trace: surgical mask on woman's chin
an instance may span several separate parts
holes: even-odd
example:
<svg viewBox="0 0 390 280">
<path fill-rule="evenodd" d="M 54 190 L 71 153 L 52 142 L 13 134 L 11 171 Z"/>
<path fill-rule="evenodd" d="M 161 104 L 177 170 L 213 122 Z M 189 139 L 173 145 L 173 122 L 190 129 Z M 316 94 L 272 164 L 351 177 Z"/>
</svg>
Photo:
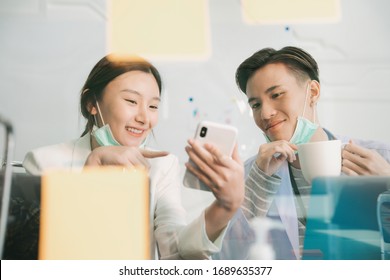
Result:
<svg viewBox="0 0 390 280">
<path fill-rule="evenodd" d="M 91 135 L 92 134 L 97 142 L 100 146 L 121 146 L 114 137 L 108 123 L 99 128 L 98 127 L 94 125 L 93 128 Z"/>
<path fill-rule="evenodd" d="M 297 124 L 293 134 L 289 142 L 296 145 L 308 143 L 312 137 L 315 133 L 319 126 L 318 124 L 314 123 L 307 119 L 303 117 L 305 113 L 306 103 L 307 93 L 308 95 L 308 89 L 306 92 L 304 108 L 303 112 L 302 117 L 298 117 L 297 122 Z M 267 143 L 271 142 L 271 141 L 268 136 L 264 134 L 266 139 Z M 310 83 L 309 83 L 308 88 L 309 90 L 309 87 Z M 315 113 L 314 111 L 314 115 L 315 117 Z"/>
<path fill-rule="evenodd" d="M 109 126 L 109 124 L 107 124 L 99 128 L 96 126 L 93 127 L 93 130 L 91 134 L 92 134 L 97 142 L 100 146 L 121 146 L 121 144 L 115 139 Z M 139 146 L 139 148 L 145 148 L 146 146 L 147 138 L 142 141 L 142 142 Z"/>
<path fill-rule="evenodd" d="M 109 124 L 105 124 L 104 121 L 103 117 L 101 113 L 100 107 L 98 102 L 96 96 L 95 96 L 98 112 L 103 123 L 103 126 L 99 128 L 95 125 L 94 125 L 91 133 L 94 137 L 97 142 L 100 146 L 122 146 L 114 137 L 110 128 Z M 145 138 L 139 147 L 143 149 L 146 145 L 146 140 Z M 94 116 L 95 118 L 95 123 L 97 123 L 96 116 Z"/>
<path fill-rule="evenodd" d="M 99 128 L 95 125 L 94 125 L 91 133 L 97 142 L 100 146 L 122 146 L 118 142 L 114 137 L 110 128 L 109 124 L 105 124 L 104 121 L 100 108 L 99 103 L 95 95 L 96 104 L 99 115 L 104 125 Z M 94 115 L 95 123 L 96 124 L 97 124 L 96 115 Z"/>
</svg>

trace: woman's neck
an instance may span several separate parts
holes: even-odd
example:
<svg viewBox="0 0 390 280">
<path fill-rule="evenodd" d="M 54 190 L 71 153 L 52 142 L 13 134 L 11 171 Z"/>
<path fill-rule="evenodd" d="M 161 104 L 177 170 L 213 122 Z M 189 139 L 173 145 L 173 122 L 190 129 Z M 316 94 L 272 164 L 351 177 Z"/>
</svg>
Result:
<svg viewBox="0 0 390 280">
<path fill-rule="evenodd" d="M 96 140 L 94 136 L 93 137 L 92 133 L 90 133 L 90 137 L 91 151 L 98 147 L 99 147 L 99 145 Z"/>
</svg>

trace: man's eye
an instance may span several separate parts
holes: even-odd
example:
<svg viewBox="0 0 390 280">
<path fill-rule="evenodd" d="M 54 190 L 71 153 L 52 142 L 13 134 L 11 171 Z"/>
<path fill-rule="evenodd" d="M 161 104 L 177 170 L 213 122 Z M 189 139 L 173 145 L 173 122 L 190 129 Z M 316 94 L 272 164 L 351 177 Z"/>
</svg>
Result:
<svg viewBox="0 0 390 280">
<path fill-rule="evenodd" d="M 253 109 L 256 109 L 260 107 L 260 103 L 255 103 L 251 105 L 252 110 Z"/>
<path fill-rule="evenodd" d="M 271 95 L 271 98 L 274 99 L 278 98 L 281 94 L 279 93 L 275 93 Z"/>
</svg>

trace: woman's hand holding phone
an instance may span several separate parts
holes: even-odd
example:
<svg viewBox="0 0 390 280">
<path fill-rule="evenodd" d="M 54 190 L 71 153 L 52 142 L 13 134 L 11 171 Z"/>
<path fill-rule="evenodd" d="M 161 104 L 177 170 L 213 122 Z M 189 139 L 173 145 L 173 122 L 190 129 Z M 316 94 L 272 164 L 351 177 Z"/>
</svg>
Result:
<svg viewBox="0 0 390 280">
<path fill-rule="evenodd" d="M 198 124 L 195 134 L 194 140 L 198 142 L 201 147 L 207 143 L 215 146 L 221 154 L 231 157 L 238 133 L 236 128 L 232 126 L 208 121 L 203 121 Z M 184 186 L 191 188 L 196 189 L 207 191 L 211 191 L 209 187 L 192 172 L 190 171 L 197 169 L 196 165 L 190 157 L 189 160 L 190 167 L 194 167 L 195 169 L 191 169 L 187 168 L 184 177 L 183 182 Z"/>
<path fill-rule="evenodd" d="M 218 204 L 229 211 L 236 211 L 240 206 L 244 197 L 244 171 L 243 164 L 238 153 L 237 143 L 234 147 L 232 157 L 223 154 L 215 145 L 207 143 L 202 145 L 197 141 L 192 139 L 188 141 L 189 146 L 186 147 L 186 151 L 190 159 L 196 166 L 190 163 L 186 163 L 187 169 L 192 173 L 208 187 L 212 191 L 216 198 Z"/>
<path fill-rule="evenodd" d="M 206 233 L 210 241 L 215 241 L 229 222 L 243 202 L 245 189 L 244 184 L 244 168 L 238 153 L 237 145 L 233 148 L 232 158 L 220 152 L 215 145 L 209 144 L 200 145 L 196 140 L 189 140 L 189 145 L 186 149 L 190 159 L 197 167 L 188 163 L 186 165 L 189 171 L 193 173 L 195 177 L 212 191 L 216 199 L 205 211 L 205 223 Z"/>
<path fill-rule="evenodd" d="M 192 188 L 211 191 L 214 195 L 216 199 L 205 211 L 205 225 L 208 238 L 212 241 L 216 240 L 240 206 L 244 198 L 245 189 L 244 184 L 244 169 L 243 164 L 239 156 L 236 141 L 237 129 L 227 125 L 223 125 L 206 121 L 199 124 L 195 134 L 195 139 L 190 139 L 186 148 L 189 160 L 186 164 L 187 170 L 186 170 L 183 182 L 185 186 Z"/>
</svg>

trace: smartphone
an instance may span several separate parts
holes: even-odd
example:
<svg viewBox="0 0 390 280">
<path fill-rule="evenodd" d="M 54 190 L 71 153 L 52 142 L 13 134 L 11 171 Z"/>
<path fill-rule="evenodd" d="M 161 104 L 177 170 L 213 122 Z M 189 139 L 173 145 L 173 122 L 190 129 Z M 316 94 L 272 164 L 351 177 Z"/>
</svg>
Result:
<svg viewBox="0 0 390 280">
<path fill-rule="evenodd" d="M 237 140 L 237 128 L 229 125 L 213 122 L 207 121 L 203 121 L 198 124 L 195 134 L 194 139 L 202 144 L 209 143 L 215 145 L 224 155 L 231 156 L 235 145 Z M 206 191 L 210 191 L 209 187 L 207 186 L 192 173 L 187 169 L 186 169 L 183 180 L 183 184 L 187 187 Z M 194 165 L 196 164 L 189 159 L 189 163 Z"/>
</svg>

